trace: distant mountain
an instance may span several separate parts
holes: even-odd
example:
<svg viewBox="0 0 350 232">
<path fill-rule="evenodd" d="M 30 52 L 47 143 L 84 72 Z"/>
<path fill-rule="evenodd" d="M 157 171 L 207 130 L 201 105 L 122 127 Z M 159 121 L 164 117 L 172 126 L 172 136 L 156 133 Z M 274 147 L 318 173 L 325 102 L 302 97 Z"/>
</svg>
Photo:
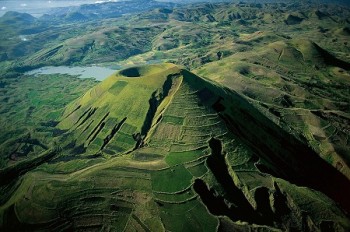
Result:
<svg viewBox="0 0 350 232">
<path fill-rule="evenodd" d="M 21 13 L 12 11 L 8 11 L 0 18 L 0 22 L 7 24 L 11 24 L 28 23 L 32 23 L 37 20 L 36 18 L 31 15 L 27 13 Z"/>
<path fill-rule="evenodd" d="M 125 14 L 145 12 L 146 11 L 157 8 L 172 8 L 178 5 L 178 4 L 167 2 L 161 2 L 150 0 L 137 0 L 133 1 L 107 2 L 95 4 L 86 4 L 78 6 L 64 7 L 57 8 L 53 9 L 44 15 L 45 20 L 50 19 L 54 20 L 55 19 L 59 20 L 63 18 L 66 20 L 71 20 L 72 18 L 67 15 L 72 15 L 74 12 L 77 17 L 77 12 L 80 16 L 79 17 L 80 20 L 89 20 L 107 18 L 112 18 L 119 17 Z"/>
<path fill-rule="evenodd" d="M 348 0 L 312 0 L 304 1 L 298 0 L 300 1 L 290 0 L 169 0 L 171 2 L 184 4 L 189 3 L 195 3 L 199 2 L 204 3 L 204 2 L 213 3 L 225 2 L 242 3 L 287 3 L 298 2 L 307 3 L 326 4 L 337 4 L 346 5 L 350 6 L 350 1 Z M 164 2 L 168 0 L 159 0 Z"/>
<path fill-rule="evenodd" d="M 72 13 L 67 13 L 64 18 L 65 20 L 70 21 L 84 21 L 88 19 L 88 17 L 87 17 L 82 14 L 78 12 L 70 12 Z"/>
</svg>

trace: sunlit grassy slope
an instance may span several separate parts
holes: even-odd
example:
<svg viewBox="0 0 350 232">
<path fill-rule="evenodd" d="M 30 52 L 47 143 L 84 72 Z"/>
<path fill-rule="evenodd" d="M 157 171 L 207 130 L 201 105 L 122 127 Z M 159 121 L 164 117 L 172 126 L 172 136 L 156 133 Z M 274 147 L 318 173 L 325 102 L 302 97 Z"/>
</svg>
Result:
<svg viewBox="0 0 350 232">
<path fill-rule="evenodd" d="M 350 61 L 349 34 L 349 9 L 335 5 L 283 4 L 245 4 L 219 3 L 194 5 L 173 9 L 156 9 L 150 12 L 113 19 L 75 24 L 60 23 L 52 29 L 40 31 L 36 23 L 2 28 L 0 58 L 1 141 L 0 196 L 0 230 L 59 231 L 217 231 L 346 231 L 350 230 L 349 147 L 349 65 Z M 84 81 L 56 75 L 38 78 L 28 77 L 18 78 L 24 70 L 43 65 L 83 65 L 96 63 L 129 67 L 96 84 L 92 80 Z M 23 32 L 29 41 L 20 41 Z"/>
<path fill-rule="evenodd" d="M 97 230 L 183 231 L 212 231 L 236 228 L 250 228 L 254 230 L 272 230 L 301 229 L 319 230 L 324 227 L 331 228 L 350 229 L 350 222 L 341 208 L 348 210 L 347 189 L 348 180 L 336 171 L 301 141 L 283 131 L 279 126 L 255 109 L 246 99 L 230 89 L 214 83 L 172 64 L 163 64 L 129 68 L 113 75 L 94 87 L 81 97 L 67 106 L 57 128 L 66 132 L 59 137 L 56 150 L 52 151 L 49 161 L 24 175 L 11 171 L 14 181 L 2 183 L 2 191 L 12 192 L 3 202 L 0 211 L 2 228 L 24 230 Z M 343 187 L 345 192 L 334 191 Z M 330 183 L 325 188 L 324 182 Z"/>
</svg>

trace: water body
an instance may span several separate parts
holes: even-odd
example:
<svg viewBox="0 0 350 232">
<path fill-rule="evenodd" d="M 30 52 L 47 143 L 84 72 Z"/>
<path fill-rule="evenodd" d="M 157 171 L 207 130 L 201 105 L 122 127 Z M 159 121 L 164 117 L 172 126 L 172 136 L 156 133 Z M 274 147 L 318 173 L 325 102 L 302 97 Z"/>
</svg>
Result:
<svg viewBox="0 0 350 232">
<path fill-rule="evenodd" d="M 58 66 L 48 66 L 30 71 L 25 74 L 30 75 L 51 74 L 65 74 L 77 76 L 81 78 L 94 78 L 97 80 L 101 81 L 105 79 L 114 73 L 118 70 L 117 67 L 113 67 L 114 69 L 103 67 L 94 66 L 86 67 L 78 67 Z"/>
<path fill-rule="evenodd" d="M 75 6 L 85 4 L 92 4 L 96 2 L 96 0 L 34 0 L 30 1 L 22 0 L 0 0 L 0 17 L 8 11 L 14 11 L 32 14 L 33 16 L 38 17 L 45 13 L 47 13 L 50 9 L 60 7 Z"/>
</svg>

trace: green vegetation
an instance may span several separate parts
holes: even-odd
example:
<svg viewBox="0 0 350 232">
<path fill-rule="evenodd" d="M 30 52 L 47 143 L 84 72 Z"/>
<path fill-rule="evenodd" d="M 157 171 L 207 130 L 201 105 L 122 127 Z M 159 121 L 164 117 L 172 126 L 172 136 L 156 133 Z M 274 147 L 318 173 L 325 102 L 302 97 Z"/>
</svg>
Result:
<svg viewBox="0 0 350 232">
<path fill-rule="evenodd" d="M 1 169 L 9 165 L 14 165 L 20 161 L 33 158 L 41 152 L 47 149 L 57 136 L 64 132 L 55 127 L 64 110 L 64 108 L 68 103 L 77 98 L 98 82 L 91 80 L 82 80 L 75 77 L 64 75 L 41 75 L 39 76 L 25 76 L 14 79 L 6 79 L 2 82 L 4 87 L 0 89 L 1 93 L 0 101 L 2 102 L 1 106 L 1 110 L 0 124 L 2 129 L 0 135 Z"/>
<path fill-rule="evenodd" d="M 176 152 L 172 152 L 167 155 L 165 161 L 171 166 L 176 165 L 182 163 L 188 162 L 194 160 L 195 160 L 201 157 L 203 153 L 203 150 L 196 150 L 192 151 Z"/>
<path fill-rule="evenodd" d="M 321 173 L 331 167 L 324 165 L 317 155 L 308 157 L 310 162 L 317 163 L 316 167 L 323 167 L 322 171 L 315 169 L 305 169 L 300 165 L 286 166 L 281 170 L 277 168 L 284 164 L 279 156 L 280 147 L 277 142 L 284 138 L 285 159 L 289 159 L 290 163 L 301 162 L 292 155 L 288 147 L 297 142 L 300 152 L 312 152 L 299 141 L 285 135 L 283 131 L 239 95 L 171 64 L 163 64 L 137 67 L 125 70 L 111 76 L 68 105 L 62 115 L 56 128 L 62 131 L 56 138 L 61 148 L 44 160 L 33 163 L 39 167 L 28 166 L 30 161 L 4 170 L 3 175 L 14 178 L 2 183 L 3 203 L 0 210 L 4 228 L 22 229 L 29 223 L 42 225 L 42 229 L 57 230 L 64 228 L 73 230 L 99 228 L 107 225 L 112 228 L 135 226 L 148 230 L 152 228 L 163 228 L 167 230 L 180 230 L 187 228 L 198 231 L 215 231 L 218 225 L 217 216 L 226 215 L 235 223 L 238 219 L 275 228 L 285 228 L 292 217 L 299 221 L 299 208 L 291 208 L 286 194 L 304 198 L 313 193 L 309 188 L 299 188 L 287 181 L 280 183 L 272 176 L 263 173 L 270 172 L 296 182 L 313 180 L 315 176 L 328 178 Z M 321 208 L 328 213 L 308 215 L 315 221 L 324 221 L 330 214 L 334 225 L 349 229 L 349 222 L 333 202 L 323 194 L 325 193 L 346 207 L 341 196 L 323 188 L 320 182 L 306 182 L 323 193 L 317 192 L 327 206 L 315 204 L 312 209 Z M 259 146 L 250 145 L 253 141 L 261 141 L 260 137 L 270 137 L 266 153 L 258 150 Z M 271 197 L 282 204 L 282 209 L 273 204 L 270 212 L 259 207 Z M 243 204 L 251 205 L 250 219 L 246 218 Z M 334 182 L 336 188 L 343 186 L 343 178 L 336 174 L 340 182 Z M 300 201 L 301 210 L 310 210 L 310 205 Z M 13 191 L 18 177 L 23 179 L 17 191 Z M 201 180 L 211 191 L 197 187 Z M 303 173 L 303 179 L 289 177 L 296 173 Z M 217 205 L 224 204 L 218 212 L 210 201 Z M 21 222 L 14 226 L 6 223 L 14 220 Z M 271 217 L 271 211 L 278 215 L 275 222 Z M 177 120 L 166 120 L 167 117 L 174 119 L 184 118 L 179 124 Z M 56 215 L 67 214 L 69 220 Z M 302 228 L 305 224 L 296 224 L 294 228 Z M 133 94 L 136 87 L 140 95 Z M 42 209 L 33 215 L 32 210 Z M 251 131 L 252 127 L 263 129 Z M 150 218 L 154 218 L 155 222 L 150 224 Z M 28 172 L 21 177 L 22 170 Z M 243 117 L 251 118 L 248 123 Z M 256 158 L 255 151 L 261 158 Z M 234 119 L 227 115 L 235 115 Z M 279 210 L 285 210 L 282 215 Z"/>
<path fill-rule="evenodd" d="M 192 175 L 185 169 L 183 165 L 179 165 L 160 171 L 158 171 L 152 174 L 152 187 L 153 191 L 160 192 L 170 192 L 168 193 L 176 192 L 180 192 L 185 189 L 189 187 L 191 185 L 191 181 Z"/>
<path fill-rule="evenodd" d="M 165 223 L 169 225 L 169 230 L 176 231 L 190 230 L 191 231 L 215 231 L 217 224 L 217 219 L 210 215 L 208 213 L 204 206 L 199 202 L 193 200 L 182 204 L 170 204 L 164 203 L 162 207 L 161 206 L 162 211 L 161 215 L 162 219 Z"/>
<path fill-rule="evenodd" d="M 22 31 L 5 25 L 0 38 L 5 43 L 1 44 L 0 109 L 0 231 L 93 231 L 223 231 L 242 230 L 283 231 L 350 231 L 349 178 L 349 83 L 349 49 L 348 45 L 349 9 L 332 6 L 273 4 L 216 3 L 190 5 L 172 9 L 157 9 L 136 15 L 132 14 L 117 18 L 102 19 L 98 21 L 60 22 L 55 29 L 36 31 L 27 36 L 30 40 L 21 53 L 16 40 L 9 40 L 7 36 L 18 37 Z M 46 75 L 32 76 L 22 75 L 25 70 L 44 65 L 95 65 L 120 65 L 126 67 L 99 83 L 91 79 L 84 80 L 65 75 Z M 35 26 L 25 24 L 16 26 L 29 30 Z M 38 23 L 35 19 L 14 15 Z M 82 17 L 72 13 L 69 17 Z"/>
</svg>

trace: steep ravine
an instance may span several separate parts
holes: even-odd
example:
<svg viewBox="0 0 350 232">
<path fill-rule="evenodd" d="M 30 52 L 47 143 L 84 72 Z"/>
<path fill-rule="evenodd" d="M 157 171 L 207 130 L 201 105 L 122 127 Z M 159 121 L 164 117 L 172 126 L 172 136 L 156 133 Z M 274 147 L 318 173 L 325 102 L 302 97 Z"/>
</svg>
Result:
<svg viewBox="0 0 350 232">
<path fill-rule="evenodd" d="M 317 153 L 304 143 L 275 124 L 256 109 L 247 101 L 235 92 L 231 91 L 230 95 L 222 96 L 222 99 L 212 108 L 218 109 L 218 103 L 220 105 L 218 112 L 220 116 L 225 122 L 230 131 L 236 135 L 241 139 L 259 155 L 270 167 L 260 171 L 266 171 L 271 170 L 269 174 L 280 177 L 290 182 L 300 186 L 305 186 L 322 192 L 337 202 L 345 211 L 350 212 L 350 181 L 346 177 L 320 157 Z"/>
</svg>

